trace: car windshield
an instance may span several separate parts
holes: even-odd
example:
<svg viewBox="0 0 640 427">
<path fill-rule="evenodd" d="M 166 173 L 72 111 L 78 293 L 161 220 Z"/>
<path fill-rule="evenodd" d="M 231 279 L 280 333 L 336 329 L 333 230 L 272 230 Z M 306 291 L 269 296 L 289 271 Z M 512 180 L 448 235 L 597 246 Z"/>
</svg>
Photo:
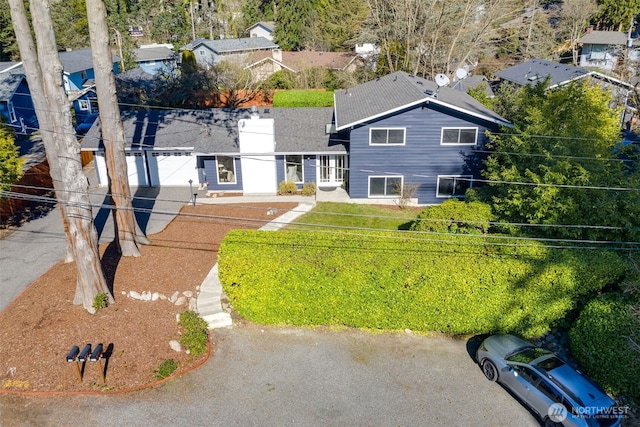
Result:
<svg viewBox="0 0 640 427">
<path fill-rule="evenodd" d="M 531 346 L 520 349 L 515 352 L 507 357 L 506 358 L 507 361 L 528 364 L 534 360 L 542 356 L 550 354 L 548 350 L 541 348 Z"/>
</svg>

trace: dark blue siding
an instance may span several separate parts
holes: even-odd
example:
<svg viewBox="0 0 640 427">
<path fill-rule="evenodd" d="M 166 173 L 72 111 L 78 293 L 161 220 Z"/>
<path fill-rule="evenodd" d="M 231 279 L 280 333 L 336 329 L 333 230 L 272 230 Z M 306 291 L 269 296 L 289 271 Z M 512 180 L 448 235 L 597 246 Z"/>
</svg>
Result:
<svg viewBox="0 0 640 427">
<path fill-rule="evenodd" d="M 208 182 L 208 190 L 213 191 L 230 191 L 237 192 L 242 191 L 243 187 L 242 182 L 242 176 L 241 163 L 238 157 L 234 158 L 234 162 L 236 178 L 236 184 L 219 184 L 218 181 L 215 156 L 208 156 L 206 157 L 201 157 L 204 174 L 203 178 Z"/>
<path fill-rule="evenodd" d="M 460 175 L 469 174 L 479 177 L 476 165 L 468 160 L 474 158 L 473 151 L 483 146 L 485 138 L 484 134 L 487 124 L 481 121 L 474 121 L 430 108 L 417 107 L 354 129 L 350 132 L 350 167 L 349 192 L 351 198 L 368 198 L 368 176 L 404 175 L 404 183 L 420 185 L 414 195 L 420 204 L 431 204 L 440 203 L 446 199 L 436 197 L 437 175 Z M 460 145 L 440 145 L 442 127 L 478 127 L 478 144 L 474 146 Z M 391 127 L 406 128 L 405 145 L 377 146 L 369 146 L 369 127 Z"/>
<path fill-rule="evenodd" d="M 316 156 L 312 155 L 306 155 L 302 154 L 303 162 L 303 183 L 312 182 L 316 182 Z M 276 158 L 277 176 L 277 180 L 278 184 L 285 180 L 285 155 L 277 155 Z M 297 186 L 300 190 L 302 188 L 303 184 L 298 183 Z"/>
<path fill-rule="evenodd" d="M 16 132 L 30 134 L 39 129 L 39 126 L 31 96 L 26 80 L 22 80 L 11 98 L 11 102 L 17 119 L 15 122 L 10 122 L 8 109 L 5 107 L 3 113 L 6 118 L 6 124 L 12 127 Z"/>
</svg>

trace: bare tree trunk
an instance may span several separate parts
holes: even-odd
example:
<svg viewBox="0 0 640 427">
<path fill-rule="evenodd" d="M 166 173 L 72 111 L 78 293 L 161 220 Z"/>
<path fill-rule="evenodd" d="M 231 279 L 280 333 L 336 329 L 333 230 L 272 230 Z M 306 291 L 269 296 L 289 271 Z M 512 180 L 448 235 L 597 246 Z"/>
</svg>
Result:
<svg viewBox="0 0 640 427">
<path fill-rule="evenodd" d="M 37 45 L 37 50 L 31 35 L 31 30 L 22 0 L 10 0 L 11 15 L 24 66 L 35 107 L 48 160 L 54 171 L 52 177 L 57 198 L 64 207 L 63 211 L 67 220 L 65 229 L 77 268 L 76 292 L 73 304 L 82 304 L 87 311 L 94 314 L 93 302 L 96 295 L 106 293 L 109 297 L 109 302 L 113 302 L 113 298 L 107 286 L 101 267 L 99 254 L 97 233 L 93 224 L 93 217 L 88 192 L 88 181 L 82 170 L 79 145 L 77 141 L 71 119 L 70 105 L 63 86 L 62 75 L 62 66 L 59 59 L 50 13 L 49 5 L 43 0 L 30 0 L 30 8 Z"/>
<path fill-rule="evenodd" d="M 86 2 L 92 52 L 102 136 L 105 148 L 105 155 L 111 196 L 116 206 L 114 213 L 116 232 L 116 242 L 123 256 L 140 256 L 139 245 L 149 243 L 137 224 L 133 210 L 128 179 L 126 159 L 124 149 L 125 137 L 117 98 L 112 56 L 109 46 L 109 36 L 106 15 L 106 8 L 102 0 L 87 0 Z"/>
</svg>

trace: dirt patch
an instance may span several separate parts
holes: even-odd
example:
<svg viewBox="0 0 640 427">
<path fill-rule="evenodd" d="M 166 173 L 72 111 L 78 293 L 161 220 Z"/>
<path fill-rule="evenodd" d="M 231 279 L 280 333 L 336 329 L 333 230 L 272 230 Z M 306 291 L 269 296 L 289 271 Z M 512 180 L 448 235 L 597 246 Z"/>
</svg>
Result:
<svg viewBox="0 0 640 427">
<path fill-rule="evenodd" d="M 75 290 L 76 272 L 74 264 L 58 263 L 32 284 L 9 305 L 0 315 L 0 391 L 55 392 L 110 391 L 133 389 L 156 381 L 155 372 L 164 360 L 173 359 L 178 365 L 177 374 L 185 372 L 202 362 L 208 355 L 197 357 L 170 349 L 169 341 L 180 339 L 181 332 L 176 320 L 177 314 L 188 309 L 185 305 L 177 306 L 166 300 L 146 301 L 134 300 L 124 296 L 128 291 L 157 292 L 166 296 L 189 291 L 196 294 L 199 286 L 215 263 L 220 242 L 229 230 L 240 228 L 257 228 L 277 217 L 267 211 L 275 208 L 280 215 L 295 207 L 298 203 L 271 203 L 267 206 L 260 204 L 187 206 L 180 212 L 188 215 L 179 215 L 160 233 L 150 236 L 151 244 L 143 247 L 139 258 L 121 257 L 111 245 L 101 245 L 102 263 L 108 281 L 112 281 L 116 303 L 91 315 L 80 307 L 72 304 Z M 73 346 L 96 345 L 100 343 L 110 348 L 110 356 L 106 361 L 106 385 L 101 381 L 99 362 L 86 362 L 81 383 L 78 379 L 73 362 L 66 362 L 66 355 Z"/>
</svg>

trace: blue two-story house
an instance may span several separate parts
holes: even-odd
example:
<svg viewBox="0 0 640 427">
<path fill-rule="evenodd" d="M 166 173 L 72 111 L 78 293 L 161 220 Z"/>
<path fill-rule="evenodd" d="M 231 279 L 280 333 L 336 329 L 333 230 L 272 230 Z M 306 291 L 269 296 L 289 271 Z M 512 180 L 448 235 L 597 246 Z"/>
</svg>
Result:
<svg viewBox="0 0 640 427">
<path fill-rule="evenodd" d="M 17 134 L 29 134 L 38 129 L 38 122 L 32 100 L 31 95 L 23 69 L 20 63 L 6 63 L 0 63 L 0 113 L 1 121 L 12 128 Z"/>
<path fill-rule="evenodd" d="M 335 131 L 346 132 L 349 150 L 348 159 L 348 191 L 351 199 L 383 200 L 398 198 L 401 192 L 413 189 L 412 199 L 419 204 L 435 204 L 452 197 L 463 197 L 466 190 L 474 185 L 474 179 L 479 178 L 479 169 L 486 139 L 485 130 L 495 130 L 501 125 L 510 125 L 507 121 L 462 91 L 445 86 L 441 87 L 434 82 L 402 72 L 397 72 L 369 82 L 335 93 Z"/>
<path fill-rule="evenodd" d="M 199 111 L 167 110 L 122 111 L 126 142 L 125 147 L 130 185 L 143 186 L 181 186 L 196 185 L 211 192 L 228 192 L 250 194 L 276 194 L 280 182 L 292 180 L 299 188 L 312 181 L 320 190 L 346 187 L 351 201 L 367 203 L 394 203 L 407 188 L 413 187 L 412 203 L 435 204 L 451 197 L 461 197 L 479 175 L 480 160 L 484 155 L 485 131 L 509 123 L 460 90 L 438 86 L 434 82 L 398 72 L 335 94 L 335 107 L 311 108 L 213 109 Z M 83 139 L 83 150 L 94 152 L 99 183 L 107 185 L 107 170 L 98 120 Z"/>
</svg>

